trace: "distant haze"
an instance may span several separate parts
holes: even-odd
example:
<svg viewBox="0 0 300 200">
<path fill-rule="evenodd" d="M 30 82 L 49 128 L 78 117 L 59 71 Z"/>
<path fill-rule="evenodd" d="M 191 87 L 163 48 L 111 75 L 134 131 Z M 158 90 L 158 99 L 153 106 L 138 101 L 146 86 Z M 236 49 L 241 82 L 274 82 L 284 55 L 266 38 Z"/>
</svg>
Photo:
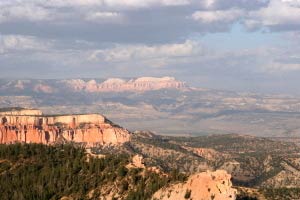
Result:
<svg viewBox="0 0 300 200">
<path fill-rule="evenodd" d="M 47 114 L 65 114 L 100 113 L 117 123 L 132 131 L 139 130 L 149 130 L 161 134 L 184 135 L 189 134 L 200 135 L 222 133 L 233 133 L 275 137 L 294 137 L 300 134 L 300 98 L 290 95 L 266 95 L 254 93 L 239 93 L 226 90 L 219 90 L 191 87 L 184 82 L 171 77 L 140 77 L 138 78 L 122 79 L 118 78 L 102 79 L 54 79 L 8 80 L 0 79 L 0 107 L 17 107 L 38 108 Z"/>
</svg>

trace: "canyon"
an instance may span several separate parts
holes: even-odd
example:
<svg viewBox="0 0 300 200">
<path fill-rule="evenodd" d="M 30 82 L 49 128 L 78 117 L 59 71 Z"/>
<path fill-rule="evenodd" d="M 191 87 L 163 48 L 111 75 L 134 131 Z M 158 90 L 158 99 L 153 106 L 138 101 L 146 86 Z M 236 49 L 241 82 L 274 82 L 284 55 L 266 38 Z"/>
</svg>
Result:
<svg viewBox="0 0 300 200">
<path fill-rule="evenodd" d="M 13 79 L 0 79 L 0 107 L 38 107 L 43 113 L 52 115 L 72 113 L 76 114 L 97 112 L 102 114 L 118 124 L 122 125 L 132 131 L 139 130 L 149 130 L 160 134 L 195 135 L 202 135 L 214 133 L 238 133 L 259 136 L 292 138 L 297 141 L 300 130 L 300 98 L 296 96 L 277 94 L 265 94 L 245 93 L 222 90 L 191 87 L 183 81 L 170 77 L 140 77 L 136 78 L 80 79 Z"/>
<path fill-rule="evenodd" d="M 125 129 L 112 123 L 103 116 L 99 114 L 81 114 L 59 115 L 45 115 L 39 110 L 35 109 L 13 108 L 7 108 L 3 109 L 0 109 L 0 117 L 1 121 L 0 130 L 0 144 L 23 143 L 32 143 L 53 144 L 61 142 L 72 142 L 80 144 L 87 147 L 92 147 L 106 145 L 119 145 L 129 141 L 130 139 L 130 133 Z"/>
<path fill-rule="evenodd" d="M 157 135 L 147 131 L 140 131 L 130 132 L 113 123 L 101 114 L 44 114 L 41 110 L 35 109 L 16 108 L 4 108 L 0 109 L 0 140 L 2 144 L 13 144 L 11 145 L 0 145 L 2 149 L 13 147 L 27 148 L 28 152 L 32 148 L 67 148 L 79 146 L 86 147 L 86 151 L 80 148 L 86 156 L 85 162 L 95 165 L 96 160 L 101 163 L 101 159 L 112 158 L 121 159 L 123 167 L 115 168 L 116 177 L 123 177 L 124 180 L 115 185 L 110 183 L 96 188 L 92 188 L 87 192 L 100 191 L 100 193 L 94 192 L 95 195 L 101 195 L 107 199 L 122 197 L 131 197 L 130 192 L 124 191 L 124 187 L 130 190 L 135 190 L 135 186 L 131 181 L 135 177 L 143 181 L 142 177 L 148 177 L 150 172 L 152 177 L 157 177 L 153 180 L 156 184 L 159 178 L 162 184 L 159 188 L 157 184 L 148 186 L 153 187 L 147 199 L 195 199 L 226 199 L 230 200 L 242 195 L 259 197 L 270 194 L 263 189 L 270 186 L 275 192 L 281 188 L 290 187 L 299 187 L 299 176 L 300 172 L 299 163 L 299 146 L 294 143 L 289 143 L 251 136 L 233 134 L 201 136 L 197 137 Z M 14 170 L 14 165 L 5 159 L 1 159 L 0 164 L 0 170 L 9 172 L 7 166 Z M 245 189 L 250 190 L 256 188 L 255 194 L 251 192 L 240 192 Z M 177 182 L 172 178 L 173 182 L 166 182 L 171 177 L 177 177 Z M 289 192 L 299 196 L 297 192 L 291 189 Z M 24 165 L 31 164 L 24 161 Z M 48 145 L 35 145 L 37 143 Z M 54 145 L 56 144 L 68 144 L 66 145 Z M 22 158 L 18 162 L 23 163 Z M 72 143 L 77 145 L 67 145 Z M 25 158 L 23 154 L 19 154 Z"/>
</svg>

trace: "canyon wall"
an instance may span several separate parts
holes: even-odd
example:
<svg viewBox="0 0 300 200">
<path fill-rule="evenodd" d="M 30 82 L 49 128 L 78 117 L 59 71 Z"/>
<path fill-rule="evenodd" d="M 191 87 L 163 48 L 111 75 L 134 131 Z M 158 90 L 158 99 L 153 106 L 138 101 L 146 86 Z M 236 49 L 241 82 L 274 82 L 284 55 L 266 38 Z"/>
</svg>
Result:
<svg viewBox="0 0 300 200">
<path fill-rule="evenodd" d="M 130 133 L 126 130 L 109 122 L 104 116 L 97 114 L 58 115 L 43 115 L 40 113 L 35 113 L 36 115 L 31 115 L 33 110 L 24 110 L 21 112 L 14 112 L 13 110 L 10 112 L 0 112 L 0 143 L 5 144 L 9 144 L 18 142 L 25 143 L 33 143 L 54 144 L 60 141 L 80 143 L 88 147 L 103 145 L 119 145 L 129 141 L 130 139 Z"/>
</svg>

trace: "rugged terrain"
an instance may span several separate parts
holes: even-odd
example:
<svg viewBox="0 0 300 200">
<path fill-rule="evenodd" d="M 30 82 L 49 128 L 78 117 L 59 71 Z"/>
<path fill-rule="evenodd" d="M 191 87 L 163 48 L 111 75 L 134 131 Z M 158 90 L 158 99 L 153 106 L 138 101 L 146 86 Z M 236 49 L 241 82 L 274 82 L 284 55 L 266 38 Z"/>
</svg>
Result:
<svg viewBox="0 0 300 200">
<path fill-rule="evenodd" d="M 217 135 L 193 137 L 177 137 L 159 136 L 145 132 L 139 132 L 134 135 L 131 142 L 128 144 L 133 151 L 144 156 L 145 162 L 160 166 L 164 170 L 176 169 L 185 173 L 193 173 L 202 172 L 207 170 L 214 171 L 219 169 L 224 170 L 231 174 L 234 185 L 239 186 L 254 187 L 258 188 L 265 187 L 272 187 L 276 188 L 289 187 L 300 187 L 300 167 L 299 163 L 300 157 L 299 153 L 300 147 L 294 143 L 275 141 L 265 138 L 232 134 L 226 135 Z"/>
<path fill-rule="evenodd" d="M 211 133 L 234 133 L 260 136 L 297 138 L 300 131 L 300 98 L 291 96 L 244 93 L 191 87 L 186 84 L 171 77 L 156 78 L 150 77 L 143 77 L 131 79 L 78 79 L 56 80 L 0 80 L 0 107 L 16 106 L 27 107 L 40 107 L 45 114 L 86 113 L 102 113 L 113 121 L 131 130 L 149 130 L 160 134 L 203 135 Z"/>
<path fill-rule="evenodd" d="M 9 171 L 15 172 L 15 166 L 21 166 L 27 163 L 31 163 L 37 158 L 31 158 L 32 155 L 43 156 L 33 152 L 32 148 L 42 148 L 43 152 L 52 151 L 58 151 L 51 148 L 69 148 L 86 148 L 85 160 L 89 161 L 95 159 L 105 159 L 111 155 L 119 156 L 125 155 L 122 165 L 123 173 L 137 169 L 141 177 L 154 181 L 146 196 L 147 199 L 177 199 L 181 197 L 187 199 L 197 199 L 201 193 L 201 199 L 221 199 L 250 198 L 273 197 L 270 199 L 278 199 L 283 193 L 294 197 L 299 195 L 300 181 L 300 148 L 297 143 L 239 134 L 222 134 L 192 137 L 188 136 L 173 136 L 159 135 L 146 131 L 136 131 L 132 133 L 116 125 L 103 116 L 98 114 L 45 115 L 38 109 L 6 108 L 0 110 L 0 135 L 1 143 L 14 144 L 0 147 L 9 152 L 11 148 L 19 148 L 10 153 L 16 157 L 8 161 L 3 152 L 0 164 L 1 173 L 6 179 Z M 132 186 L 132 174 L 127 177 L 125 181 L 121 178 L 120 185 L 109 186 L 109 182 L 98 188 L 90 187 L 85 191 L 81 191 L 80 195 L 94 197 L 130 199 L 135 198 L 139 199 L 144 195 L 133 193 L 143 190 L 144 184 L 148 184 L 146 179 L 142 181 L 139 189 Z M 46 147 L 35 145 L 27 147 L 26 143 L 36 143 L 47 144 L 53 147 Z M 62 190 L 62 194 L 76 198 L 80 198 L 75 194 Z M 83 163 L 78 172 L 87 174 L 84 170 L 90 168 Z M 25 194 L 20 190 L 17 197 L 22 199 Z M 31 151 L 27 155 L 23 155 L 22 151 Z M 38 166 L 47 171 L 42 163 Z M 55 171 L 55 167 L 49 164 L 51 169 Z M 113 179 L 108 179 L 112 181 L 118 179 L 118 175 Z M 28 190 L 36 195 L 35 191 Z M 49 158 L 49 163 L 54 162 Z M 187 176 L 186 182 L 182 182 Z M 177 180 L 181 182 L 171 182 Z M 127 188 L 125 192 L 123 187 Z M 45 193 L 46 196 L 51 194 Z"/>
<path fill-rule="evenodd" d="M 279 199 L 300 199 L 300 182 L 299 147 L 293 143 L 275 141 L 265 138 L 232 134 L 228 135 L 217 135 L 194 137 L 179 137 L 161 136 L 148 132 L 135 132 L 131 140 L 123 145 L 117 146 L 101 146 L 85 149 L 66 144 L 45 146 L 37 144 L 26 144 L 0 145 L 0 185 L 0 196 L 6 199 L 137 199 L 168 199 L 172 200 L 183 199 L 235 199 L 239 200 L 244 199 L 274 200 Z"/>
</svg>

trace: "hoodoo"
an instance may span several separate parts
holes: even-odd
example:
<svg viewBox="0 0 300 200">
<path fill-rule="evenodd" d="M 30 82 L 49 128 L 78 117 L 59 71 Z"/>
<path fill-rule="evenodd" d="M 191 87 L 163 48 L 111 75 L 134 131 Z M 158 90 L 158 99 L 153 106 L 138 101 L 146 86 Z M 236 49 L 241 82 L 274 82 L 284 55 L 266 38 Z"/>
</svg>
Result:
<svg viewBox="0 0 300 200">
<path fill-rule="evenodd" d="M 82 144 L 88 147 L 107 145 L 119 145 L 129 141 L 130 139 L 130 133 L 126 130 L 112 123 L 103 116 L 99 114 L 81 114 L 59 115 L 45 115 L 39 110 L 35 109 L 13 108 L 7 108 L 3 109 L 0 109 L 0 143 L 5 144 L 9 144 L 18 142 L 25 143 L 34 143 L 53 144 L 62 139 L 68 141 Z"/>
</svg>

